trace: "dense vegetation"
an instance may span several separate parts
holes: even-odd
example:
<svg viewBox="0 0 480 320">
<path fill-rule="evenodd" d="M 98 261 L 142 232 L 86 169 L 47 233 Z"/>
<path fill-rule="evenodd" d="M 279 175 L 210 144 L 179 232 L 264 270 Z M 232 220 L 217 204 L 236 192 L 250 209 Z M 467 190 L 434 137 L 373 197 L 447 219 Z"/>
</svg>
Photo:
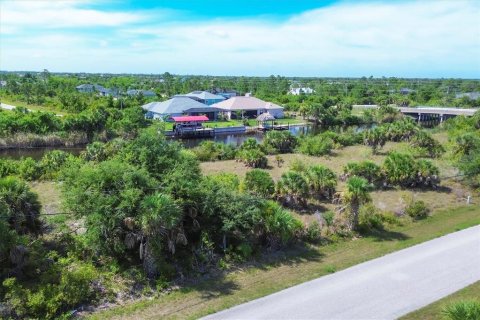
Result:
<svg viewBox="0 0 480 320">
<path fill-rule="evenodd" d="M 341 114 L 340 118 L 349 123 L 349 114 L 344 106 L 355 104 L 439 105 L 461 107 L 477 107 L 479 102 L 466 97 L 456 98 L 457 93 L 480 91 L 480 83 L 475 80 L 449 79 L 412 79 L 363 77 L 355 79 L 343 78 L 287 78 L 279 76 L 261 77 L 226 77 L 173 75 L 167 72 L 161 75 L 132 75 L 52 74 L 47 70 L 37 73 L 4 73 L 0 75 L 1 79 L 7 81 L 7 85 L 2 91 L 2 95 L 12 100 L 20 100 L 30 104 L 44 105 L 52 109 L 73 112 L 83 111 L 100 99 L 94 95 L 87 95 L 76 92 L 75 86 L 85 83 L 98 84 L 120 93 L 130 89 L 144 89 L 153 90 L 157 96 L 153 99 L 164 99 L 175 94 L 186 93 L 196 90 L 233 89 L 242 94 L 249 92 L 262 99 L 266 99 L 287 106 L 290 110 L 310 115 L 323 123 L 335 113 Z M 131 98 L 123 96 L 119 100 L 109 102 L 120 106 L 129 106 L 142 104 L 147 101 L 145 97 L 139 96 Z M 311 95 L 288 95 L 290 87 L 309 87 L 316 91 Z M 328 107 L 339 104 L 337 111 Z"/>
<path fill-rule="evenodd" d="M 2 75 L 9 83 L 0 91 L 7 99 L 40 105 L 55 111 L 68 111 L 66 115 L 58 116 L 53 112 L 28 112 L 23 107 L 12 111 L 0 111 L 0 140 L 13 145 L 23 138 L 31 143 L 32 137 L 58 139 L 63 144 L 78 141 L 90 143 L 79 157 L 57 150 L 46 153 L 39 161 L 29 158 L 17 160 L 0 159 L 0 317 L 45 318 L 68 317 L 74 308 L 115 299 L 122 292 L 156 291 L 167 287 L 172 280 L 197 277 L 216 269 L 227 269 L 231 266 L 292 245 L 320 244 L 380 230 L 391 224 L 427 218 L 430 213 L 429 204 L 415 199 L 408 200 L 402 213 L 384 212 L 373 205 L 371 191 L 399 189 L 433 190 L 440 185 L 440 172 L 435 159 L 443 158 L 453 162 L 466 182 L 474 188 L 480 188 L 480 112 L 469 118 L 460 117 L 444 122 L 450 143 L 441 145 L 430 133 L 386 104 L 454 104 L 471 107 L 475 102 L 455 99 L 451 92 L 444 91 L 446 85 L 465 91 L 479 90 L 477 81 L 382 79 L 382 83 L 374 79 L 303 79 L 303 84 L 315 88 L 315 95 L 288 96 L 289 79 L 181 77 L 164 74 L 161 78 L 150 76 L 88 76 L 84 79 L 45 72 L 39 75 Z M 325 129 L 296 137 L 287 131 L 269 131 L 261 142 L 251 137 L 238 147 L 206 140 L 193 149 L 185 149 L 181 144 L 167 140 L 160 133 L 161 125 L 146 121 L 140 106 L 146 98 L 120 96 L 116 99 L 75 92 L 75 85 L 89 82 L 123 90 L 133 88 L 154 89 L 158 99 L 197 89 L 224 88 L 251 91 L 258 97 L 284 104 Z M 282 166 L 287 153 L 333 158 L 341 148 L 362 144 L 370 146 L 376 157 L 388 141 L 405 142 L 406 150 L 384 153 L 382 162 L 352 162 L 346 165 L 341 176 L 326 166 L 294 162 L 274 180 L 267 169 Z M 53 216 L 44 214 L 37 196 L 29 187 L 30 181 L 52 181 L 61 188 L 63 211 Z M 204 176 L 200 169 L 200 161 L 218 161 L 239 160 L 248 168 L 244 178 L 231 173 Z M 355 116 L 350 106 L 355 103 L 379 103 L 381 108 Z M 344 126 L 359 123 L 376 123 L 371 128 L 361 132 Z M 297 212 L 315 214 L 315 222 L 302 223 Z M 396 92 L 407 85 L 415 90 L 407 95 Z M 336 205 L 336 210 L 318 210 L 325 203 Z"/>
</svg>

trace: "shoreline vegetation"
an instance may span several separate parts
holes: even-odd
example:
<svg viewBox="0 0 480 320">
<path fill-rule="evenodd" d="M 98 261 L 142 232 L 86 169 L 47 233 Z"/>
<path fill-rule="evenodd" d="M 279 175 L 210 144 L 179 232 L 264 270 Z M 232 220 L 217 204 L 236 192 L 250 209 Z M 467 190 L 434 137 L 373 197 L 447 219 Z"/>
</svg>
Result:
<svg viewBox="0 0 480 320">
<path fill-rule="evenodd" d="M 64 147 L 85 146 L 91 141 L 85 133 L 81 132 L 70 132 L 68 133 L 54 133 L 46 134 L 18 133 L 4 137 L 0 137 L 0 150 L 17 149 L 39 148 L 46 147 Z"/>
</svg>

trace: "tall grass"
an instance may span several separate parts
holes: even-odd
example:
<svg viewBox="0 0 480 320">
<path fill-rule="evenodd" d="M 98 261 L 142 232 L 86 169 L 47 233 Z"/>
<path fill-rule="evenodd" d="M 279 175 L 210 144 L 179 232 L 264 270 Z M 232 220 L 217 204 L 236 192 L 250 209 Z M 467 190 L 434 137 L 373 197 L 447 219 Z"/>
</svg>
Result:
<svg viewBox="0 0 480 320">
<path fill-rule="evenodd" d="M 41 147 L 45 147 L 72 146 L 86 144 L 90 141 L 86 133 L 78 132 L 74 132 L 66 134 L 59 134 L 55 133 L 43 135 L 27 133 L 19 133 L 5 137 L 0 137 L 0 149 L 30 148 Z"/>
</svg>

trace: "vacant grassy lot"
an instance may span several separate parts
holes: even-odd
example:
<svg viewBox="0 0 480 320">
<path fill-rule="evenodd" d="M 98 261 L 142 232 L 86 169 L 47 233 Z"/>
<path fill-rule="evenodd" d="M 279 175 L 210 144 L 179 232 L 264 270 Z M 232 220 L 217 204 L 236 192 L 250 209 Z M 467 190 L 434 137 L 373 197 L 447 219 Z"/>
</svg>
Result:
<svg viewBox="0 0 480 320">
<path fill-rule="evenodd" d="M 442 179 L 441 187 L 437 190 L 405 190 L 399 189 L 377 190 L 371 193 L 374 205 L 380 209 L 386 211 L 396 212 L 405 207 L 406 199 L 421 200 L 426 202 L 431 210 L 454 208 L 464 204 L 468 195 L 478 196 L 453 178 Z M 284 172 L 288 171 L 292 163 L 296 161 L 301 161 L 308 165 L 321 164 L 331 169 L 339 175 L 341 174 L 344 166 L 348 163 L 369 160 L 382 165 L 388 151 L 394 150 L 408 152 L 408 145 L 404 143 L 398 143 L 388 142 L 378 155 L 373 155 L 369 146 L 357 145 L 335 150 L 332 156 L 316 157 L 299 154 L 282 154 L 281 156 L 284 160 L 284 164 L 279 168 L 275 162 L 275 156 L 267 156 L 269 165 L 266 171 L 270 173 L 274 180 L 278 180 Z M 226 161 L 202 162 L 201 167 L 204 174 L 216 174 L 224 172 L 234 173 L 243 179 L 250 169 L 241 162 L 233 160 Z M 298 217 L 303 221 L 308 223 L 313 219 L 311 214 L 317 210 L 322 211 L 334 209 L 334 205 L 327 201 L 319 203 L 312 203 L 311 209 L 298 212 Z M 438 166 L 442 177 L 451 177 L 459 173 L 446 159 L 432 159 L 433 163 Z M 340 180 L 336 190 L 342 190 L 344 183 Z"/>
<path fill-rule="evenodd" d="M 42 205 L 42 213 L 47 214 L 56 214 L 61 212 L 61 198 L 60 191 L 58 186 L 55 182 L 47 181 L 36 181 L 30 183 L 30 186 L 33 191 L 38 194 L 39 200 Z"/>
<path fill-rule="evenodd" d="M 442 299 L 427 306 L 411 313 L 399 319 L 402 320 L 433 320 L 442 319 L 442 309 L 451 303 L 464 300 L 476 300 L 480 302 L 480 281 L 479 281 Z"/>
<path fill-rule="evenodd" d="M 14 101 L 10 99 L 2 97 L 0 98 L 1 102 L 7 104 L 19 107 L 24 107 L 31 110 L 37 111 L 52 112 L 59 115 L 66 115 L 70 114 L 70 113 L 63 111 L 58 111 L 48 107 L 32 104 L 28 104 L 24 102 L 20 101 Z"/>
<path fill-rule="evenodd" d="M 151 300 L 142 300 L 91 315 L 93 319 L 192 319 L 230 307 L 280 290 L 351 266 L 443 235 L 475 225 L 480 224 L 480 207 L 470 206 L 436 212 L 433 216 L 425 220 L 393 228 L 387 231 L 373 234 L 351 241 L 344 241 L 323 246 L 299 247 L 270 255 L 260 261 L 228 273 L 218 275 L 188 286 Z"/>
</svg>

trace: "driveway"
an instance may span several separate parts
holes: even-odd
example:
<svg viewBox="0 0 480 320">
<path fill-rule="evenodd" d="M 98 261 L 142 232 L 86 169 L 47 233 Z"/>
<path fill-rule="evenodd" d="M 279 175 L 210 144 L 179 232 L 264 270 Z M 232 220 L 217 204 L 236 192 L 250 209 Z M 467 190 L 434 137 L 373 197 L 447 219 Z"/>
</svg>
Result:
<svg viewBox="0 0 480 320">
<path fill-rule="evenodd" d="M 319 278 L 209 316 L 204 319 L 394 319 L 431 303 L 475 282 L 480 280 L 480 226 L 476 226 L 435 239 L 355 266 L 333 274 Z"/>
</svg>

